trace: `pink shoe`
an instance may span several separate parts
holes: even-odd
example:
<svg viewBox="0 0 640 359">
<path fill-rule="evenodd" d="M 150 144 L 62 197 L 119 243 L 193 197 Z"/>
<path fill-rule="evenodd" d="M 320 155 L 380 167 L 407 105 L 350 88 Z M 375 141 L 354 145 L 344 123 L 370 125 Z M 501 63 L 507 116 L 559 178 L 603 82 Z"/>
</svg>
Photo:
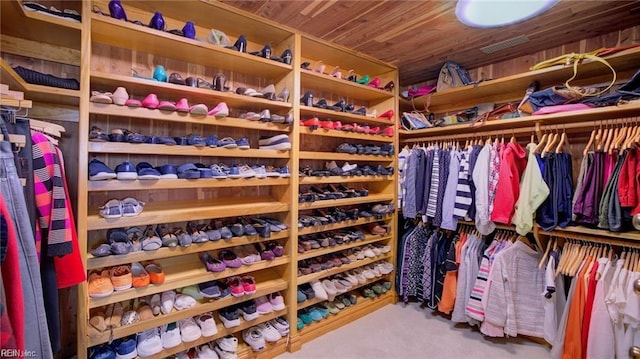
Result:
<svg viewBox="0 0 640 359">
<path fill-rule="evenodd" d="M 255 294 L 256 290 L 256 288 L 255 279 L 251 276 L 243 276 L 242 279 L 242 283 L 245 295 L 251 295 Z"/>
<path fill-rule="evenodd" d="M 226 283 L 229 288 L 231 292 L 232 296 L 237 297 L 243 296 L 245 293 L 242 280 L 239 276 L 236 276 L 228 278 Z"/>
<path fill-rule="evenodd" d="M 132 108 L 137 108 L 142 106 L 142 102 L 136 99 L 129 99 L 125 101 L 125 105 Z"/>
<path fill-rule="evenodd" d="M 221 102 L 216 106 L 210 111 L 209 111 L 207 115 L 211 116 L 215 116 L 217 118 L 223 118 L 228 116 L 229 114 L 229 109 L 226 103 L 225 102 Z"/>
<path fill-rule="evenodd" d="M 156 94 L 148 94 L 142 102 L 142 106 L 146 108 L 152 109 L 156 109 L 159 105 L 159 101 Z"/>
<path fill-rule="evenodd" d="M 285 308 L 284 300 L 282 296 L 279 292 L 275 292 L 268 295 L 268 298 L 273 309 L 276 311 L 284 310 Z"/>
<path fill-rule="evenodd" d="M 196 115 L 207 115 L 208 109 L 208 108 L 206 105 L 202 104 L 198 104 L 191 106 L 189 110 L 190 113 Z"/>
<path fill-rule="evenodd" d="M 183 98 L 179 100 L 176 105 L 176 111 L 181 112 L 187 112 L 187 114 L 190 110 L 190 108 L 188 102 L 186 98 Z"/>
<path fill-rule="evenodd" d="M 390 126 L 386 128 L 381 132 L 386 136 L 391 137 L 395 136 L 394 135 L 394 130 L 393 126 Z"/>
<path fill-rule="evenodd" d="M 157 107 L 159 110 L 166 111 L 176 111 L 176 104 L 172 102 L 168 101 L 161 101 Z"/>
</svg>

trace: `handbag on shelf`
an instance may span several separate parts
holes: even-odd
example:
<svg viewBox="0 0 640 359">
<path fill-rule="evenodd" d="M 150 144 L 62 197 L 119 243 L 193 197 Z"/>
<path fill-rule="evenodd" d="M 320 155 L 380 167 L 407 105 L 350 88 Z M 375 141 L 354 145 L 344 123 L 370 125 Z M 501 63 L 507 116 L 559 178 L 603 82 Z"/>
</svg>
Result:
<svg viewBox="0 0 640 359">
<path fill-rule="evenodd" d="M 472 122 L 477 118 L 478 114 L 478 107 L 475 107 L 467 109 L 458 112 L 454 114 L 445 116 L 440 119 L 436 125 L 442 127 L 451 125 L 468 123 Z"/>
<path fill-rule="evenodd" d="M 510 118 L 515 118 L 520 117 L 516 103 L 507 103 L 499 106 L 495 108 L 489 112 L 485 112 L 478 116 L 474 122 L 473 120 L 472 126 L 482 126 L 488 121 Z"/>
<path fill-rule="evenodd" d="M 451 61 L 447 61 L 442 67 L 440 71 L 437 83 L 436 90 L 438 92 L 453 88 L 465 86 L 473 83 L 472 77 L 468 71 L 458 64 Z"/>
<path fill-rule="evenodd" d="M 599 96 L 607 92 L 616 82 L 616 72 L 610 64 L 606 60 L 599 56 L 602 54 L 609 54 L 622 50 L 614 50 L 614 48 L 606 49 L 603 48 L 586 53 L 572 53 L 566 54 L 547 60 L 541 62 L 531 67 L 531 70 L 537 70 L 559 65 L 564 66 L 573 66 L 573 74 L 569 79 L 564 82 L 564 86 L 570 91 L 583 97 L 592 96 Z M 571 83 L 578 75 L 578 67 L 585 59 L 601 63 L 610 70 L 612 74 L 612 78 L 608 86 L 597 92 L 588 91 L 583 93 L 584 87 L 580 87 L 572 86 Z"/>
<path fill-rule="evenodd" d="M 433 127 L 432 120 L 433 115 L 429 114 L 430 121 L 423 113 L 416 111 L 411 112 L 403 112 L 401 119 L 401 124 L 404 129 L 409 131 L 425 129 L 428 128 Z"/>
<path fill-rule="evenodd" d="M 551 87 L 544 90 L 533 92 L 524 103 L 521 104 L 518 109 L 524 113 L 531 114 L 538 111 L 541 107 L 562 105 L 579 102 L 584 98 L 584 96 L 575 91 L 565 87 L 559 86 Z M 588 94 L 599 93 L 597 88 L 584 87 L 580 88 L 580 92 Z"/>
</svg>

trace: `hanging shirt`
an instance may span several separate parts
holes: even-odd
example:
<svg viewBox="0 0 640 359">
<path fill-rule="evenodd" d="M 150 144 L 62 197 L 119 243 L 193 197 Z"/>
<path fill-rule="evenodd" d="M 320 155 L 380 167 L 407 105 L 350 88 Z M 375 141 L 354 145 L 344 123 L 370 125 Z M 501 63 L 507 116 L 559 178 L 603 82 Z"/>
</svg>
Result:
<svg viewBox="0 0 640 359">
<path fill-rule="evenodd" d="M 606 258 L 599 258 L 598 274 L 599 278 L 596 285 L 593 308 L 591 315 L 591 323 L 588 334 L 586 354 L 586 358 L 591 359 L 615 359 L 615 341 L 613 325 L 606 306 L 605 298 L 607 289 L 610 285 L 614 270 L 612 263 Z"/>
<path fill-rule="evenodd" d="M 489 175 L 490 157 L 491 145 L 489 143 L 483 147 L 478 156 L 472 175 L 474 185 L 476 190 L 475 195 L 475 205 L 476 209 L 475 222 L 478 232 L 484 235 L 488 235 L 495 230 L 495 225 L 490 219 L 488 196 L 488 187 Z"/>
<path fill-rule="evenodd" d="M 498 144 L 497 140 L 493 143 L 490 155 L 489 188 L 488 186 L 489 194 L 489 213 L 492 213 L 493 209 L 497 186 L 499 178 L 499 174 L 501 161 L 502 144 Z"/>
<path fill-rule="evenodd" d="M 449 170 L 448 176 L 442 202 L 442 218 L 440 226 L 442 229 L 453 230 L 455 231 L 457 227 L 457 221 L 454 215 L 456 194 L 458 183 L 460 164 L 460 153 L 454 149 L 450 151 Z"/>
<path fill-rule="evenodd" d="M 472 198 L 470 184 L 469 180 L 470 176 L 469 169 L 469 159 L 470 151 L 464 151 L 460 153 L 460 165 L 458 175 L 458 180 L 456 188 L 456 193 L 454 209 L 453 215 L 456 220 L 464 220 L 472 203 Z"/>
<path fill-rule="evenodd" d="M 512 219 L 516 203 L 518 201 L 520 193 L 520 179 L 526 165 L 526 154 L 523 148 L 517 143 L 508 143 L 502 152 L 502 156 L 498 182 L 496 192 L 494 209 L 490 217 L 492 221 L 499 223 L 510 224 Z"/>
<path fill-rule="evenodd" d="M 417 156 L 415 148 L 409 156 L 407 160 L 405 177 L 404 186 L 405 186 L 403 208 L 403 214 L 404 218 L 415 218 L 417 214 L 416 203 L 416 170 Z"/>
<path fill-rule="evenodd" d="M 542 176 L 542 174 L 536 160 L 534 151 L 537 145 L 533 143 L 529 143 L 526 148 L 528 152 L 528 160 L 522 178 L 522 183 L 520 189 L 520 195 L 516 203 L 512 222 L 516 227 L 515 229 L 517 233 L 524 236 L 533 229 L 533 225 L 535 213 L 539 206 L 545 201 L 549 194 L 549 189 Z"/>
</svg>

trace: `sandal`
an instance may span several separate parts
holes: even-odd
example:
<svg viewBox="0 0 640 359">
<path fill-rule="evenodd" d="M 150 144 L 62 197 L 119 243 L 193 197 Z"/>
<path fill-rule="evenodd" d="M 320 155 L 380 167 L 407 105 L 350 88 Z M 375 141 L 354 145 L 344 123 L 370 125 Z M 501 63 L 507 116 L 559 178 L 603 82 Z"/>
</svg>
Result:
<svg viewBox="0 0 640 359">
<path fill-rule="evenodd" d="M 92 91 L 90 99 L 90 103 L 91 102 L 106 104 L 112 104 L 113 102 L 113 94 L 110 92 L 106 92 Z"/>
<path fill-rule="evenodd" d="M 109 141 L 109 136 L 100 128 L 96 126 L 92 126 L 90 132 L 90 137 L 89 141 L 96 142 L 105 142 Z"/>
<path fill-rule="evenodd" d="M 131 217 L 138 216 L 143 210 L 145 203 L 136 199 L 129 197 L 121 201 L 121 209 L 123 217 Z"/>
<path fill-rule="evenodd" d="M 111 199 L 106 204 L 99 208 L 99 212 L 102 217 L 106 219 L 110 219 L 119 218 L 123 216 L 123 207 L 121 201 L 115 199 Z"/>
</svg>

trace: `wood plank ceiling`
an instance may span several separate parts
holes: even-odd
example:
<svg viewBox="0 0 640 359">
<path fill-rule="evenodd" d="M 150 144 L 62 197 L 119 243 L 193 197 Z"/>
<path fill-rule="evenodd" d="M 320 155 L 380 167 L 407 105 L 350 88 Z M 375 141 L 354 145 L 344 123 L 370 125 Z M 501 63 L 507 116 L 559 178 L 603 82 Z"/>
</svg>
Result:
<svg viewBox="0 0 640 359">
<path fill-rule="evenodd" d="M 458 22 L 455 16 L 455 1 L 354 0 L 303 0 L 299 1 L 267 0 L 222 0 L 227 4 L 245 10 L 326 40 L 331 41 L 394 64 L 399 68 L 401 85 L 409 85 L 434 79 L 444 60 L 454 60 L 469 69 L 615 31 L 639 24 L 640 1 L 627 1 L 609 0 L 605 1 L 563 0 L 546 13 L 523 23 L 492 29 L 480 29 L 468 27 Z M 479 49 L 523 35 L 528 38 L 528 42 L 486 55 Z"/>
</svg>

